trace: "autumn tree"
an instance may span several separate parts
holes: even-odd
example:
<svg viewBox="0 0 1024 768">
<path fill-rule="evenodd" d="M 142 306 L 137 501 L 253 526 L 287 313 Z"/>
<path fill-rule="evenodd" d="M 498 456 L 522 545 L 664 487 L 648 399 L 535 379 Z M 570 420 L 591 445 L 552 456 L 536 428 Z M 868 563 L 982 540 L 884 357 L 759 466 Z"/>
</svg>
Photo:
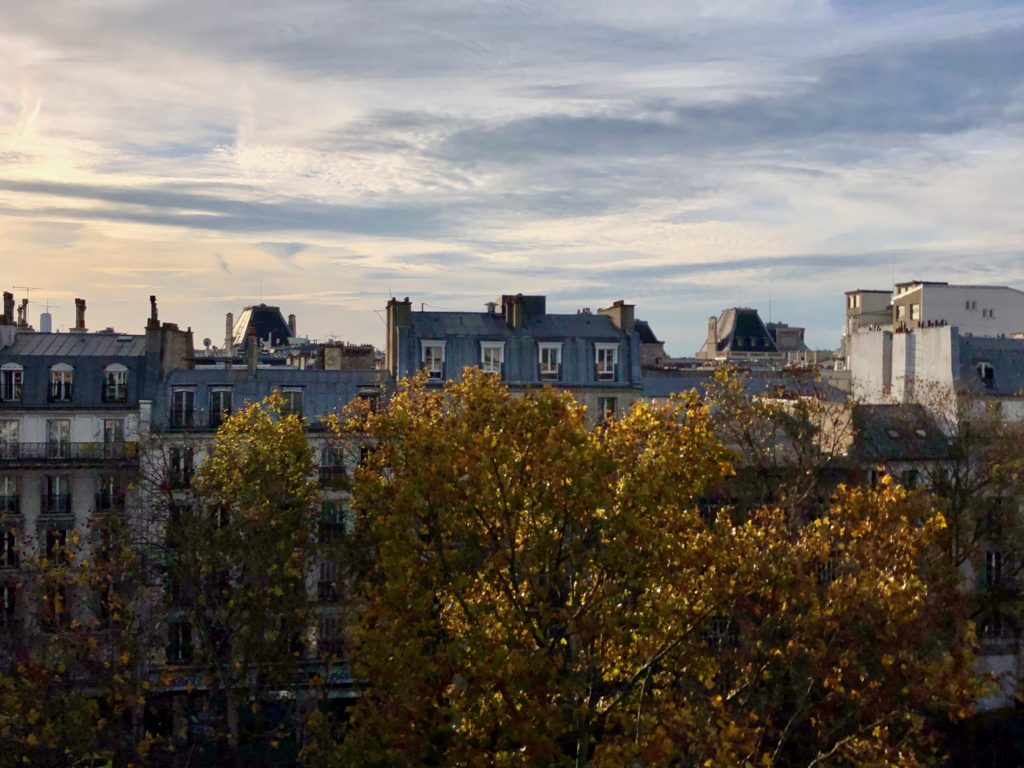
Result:
<svg viewBox="0 0 1024 768">
<path fill-rule="evenodd" d="M 734 470 L 706 406 L 693 394 L 660 406 L 638 405 L 622 419 L 592 431 L 572 396 L 547 388 L 513 398 L 495 377 L 467 370 L 462 381 L 436 389 L 420 378 L 405 385 L 382 414 L 363 414 L 338 428 L 371 437 L 377 445 L 356 474 L 353 495 L 354 530 L 347 560 L 353 595 L 352 660 L 357 675 L 368 683 L 342 739 L 309 744 L 307 757 L 312 764 L 417 765 L 923 765 L 930 751 L 929 719 L 960 715 L 974 693 L 969 637 L 964 627 L 945 622 L 944 602 L 957 599 L 954 581 L 925 554 L 935 545 L 944 523 L 921 498 L 889 485 L 878 491 L 841 489 L 820 519 L 802 526 L 778 506 L 749 509 L 742 520 L 701 516 L 699 500 Z"/>
<path fill-rule="evenodd" d="M 147 694 L 147 650 L 152 640 L 151 619 L 142 596 L 141 561 L 132 544 L 129 523 L 122 509 L 95 514 L 85 530 L 73 529 L 58 536 L 56 529 L 42 531 L 46 538 L 40 554 L 23 558 L 21 598 L 36 608 L 18 635 L 6 635 L 0 670 L 0 766 L 48 766 L 93 765 L 109 760 L 123 765 L 145 759 L 152 742 L 141 726 Z"/>
<path fill-rule="evenodd" d="M 314 463 L 302 420 L 285 409 L 282 397 L 274 395 L 227 418 L 218 430 L 210 454 L 198 469 L 193 504 L 176 508 L 167 537 L 171 548 L 168 626 L 172 635 L 168 655 L 186 670 L 199 672 L 199 686 L 213 711 L 206 716 L 217 732 L 220 765 L 237 761 L 242 735 L 257 746 L 245 762 L 258 763 L 266 746 L 272 750 L 290 729 L 289 722 L 261 717 L 261 709 L 298 685 L 315 608 L 308 585 L 314 554 L 319 489 L 313 475 Z"/>
</svg>

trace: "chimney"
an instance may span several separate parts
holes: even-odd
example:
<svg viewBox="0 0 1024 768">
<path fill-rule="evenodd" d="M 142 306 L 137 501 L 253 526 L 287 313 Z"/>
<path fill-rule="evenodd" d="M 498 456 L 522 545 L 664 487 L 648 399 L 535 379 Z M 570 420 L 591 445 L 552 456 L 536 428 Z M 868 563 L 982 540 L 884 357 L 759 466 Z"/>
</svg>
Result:
<svg viewBox="0 0 1024 768">
<path fill-rule="evenodd" d="M 610 308 L 598 308 L 598 315 L 608 316 L 618 330 L 629 331 L 635 329 L 635 305 L 627 304 L 622 300 L 616 300 Z"/>
<path fill-rule="evenodd" d="M 400 357 L 399 340 L 401 336 L 400 327 L 411 325 L 412 315 L 410 298 L 406 296 L 402 302 L 392 297 L 388 302 L 386 308 L 386 336 L 385 365 L 395 378 L 402 374 L 400 367 Z"/>
<path fill-rule="evenodd" d="M 13 293 L 9 292 L 3 292 L 3 315 L 4 323 L 8 325 L 13 325 L 15 321 L 15 301 Z"/>
<path fill-rule="evenodd" d="M 288 314 L 288 325 L 290 336 L 293 338 L 297 338 L 297 322 L 295 314 Z"/>
<path fill-rule="evenodd" d="M 157 304 L 156 297 L 155 295 L 150 295 L 149 298 L 151 311 L 148 326 L 156 328 L 159 327 Z"/>
<path fill-rule="evenodd" d="M 26 297 L 20 303 L 17 310 L 17 319 L 16 323 L 19 328 L 28 328 L 28 318 L 27 313 L 29 301 Z"/>
<path fill-rule="evenodd" d="M 717 345 L 718 341 L 717 334 L 717 316 L 710 316 L 708 320 L 708 326 L 706 346 L 708 351 L 709 359 L 714 359 L 717 354 Z"/>
<path fill-rule="evenodd" d="M 521 330 L 523 326 L 523 294 L 517 294 L 515 295 L 504 295 L 502 298 L 502 312 L 507 326 L 512 330 Z"/>
<path fill-rule="evenodd" d="M 233 313 L 229 312 L 226 315 L 224 348 L 230 352 L 233 348 L 234 344 L 233 325 Z"/>
<path fill-rule="evenodd" d="M 78 332 L 85 332 L 87 329 L 85 323 L 86 300 L 83 298 L 75 298 L 76 316 L 75 326 L 70 330 Z"/>
<path fill-rule="evenodd" d="M 260 343 L 256 335 L 254 330 L 248 334 L 246 341 L 246 350 L 247 368 L 248 374 L 253 378 L 256 374 L 258 365 L 260 349 Z"/>
<path fill-rule="evenodd" d="M 492 315 L 496 313 L 497 302 L 493 301 L 490 301 L 485 303 L 486 310 L 487 314 Z"/>
</svg>

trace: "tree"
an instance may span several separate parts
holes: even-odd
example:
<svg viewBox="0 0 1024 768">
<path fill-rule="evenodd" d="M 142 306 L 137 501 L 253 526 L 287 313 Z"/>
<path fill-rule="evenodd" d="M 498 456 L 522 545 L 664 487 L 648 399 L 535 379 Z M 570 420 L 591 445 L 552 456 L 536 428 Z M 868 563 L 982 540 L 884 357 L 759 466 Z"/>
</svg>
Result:
<svg viewBox="0 0 1024 768">
<path fill-rule="evenodd" d="M 141 562 L 131 543 L 130 527 L 123 510 L 95 513 L 84 538 L 76 528 L 59 535 L 56 528 L 45 530 L 46 546 L 42 555 L 23 559 L 23 598 L 38 609 L 18 635 L 8 634 L 0 669 L 0 766 L 40 766 L 97 765 L 106 760 L 126 764 L 145 757 L 153 741 L 140 728 L 149 685 L 146 678 L 150 620 L 145 601 L 139 599 L 144 590 L 140 580 Z"/>
<path fill-rule="evenodd" d="M 338 428 L 371 437 L 377 445 L 356 474 L 352 502 L 355 524 L 348 560 L 353 590 L 352 658 L 356 673 L 369 684 L 339 745 L 311 744 L 308 758 L 368 765 L 923 765 L 929 746 L 928 716 L 960 715 L 975 692 L 967 628 L 945 622 L 944 601 L 957 600 L 954 580 L 928 555 L 944 523 L 920 498 L 888 485 L 879 491 L 840 489 L 826 515 L 806 526 L 774 507 L 745 510 L 741 518 L 702 519 L 698 501 L 733 471 L 729 452 L 717 441 L 707 407 L 693 394 L 660 406 L 638 405 L 626 416 L 594 431 L 587 428 L 582 407 L 568 395 L 547 388 L 513 398 L 495 377 L 467 370 L 461 382 L 434 389 L 422 377 L 405 385 L 382 414 L 363 413 Z"/>
<path fill-rule="evenodd" d="M 193 505 L 177 508 L 167 536 L 171 549 L 168 659 L 200 673 L 200 683 L 215 713 L 208 718 L 217 732 L 220 764 L 236 761 L 242 732 L 260 747 L 275 745 L 289 724 L 260 718 L 261 708 L 299 684 L 314 607 L 307 583 L 313 563 L 319 489 L 313 475 L 312 454 L 301 418 L 287 413 L 281 395 L 274 395 L 227 418 L 217 432 L 210 455 L 199 468 Z M 249 756 L 248 765 L 262 758 Z M 252 722 L 243 728 L 243 716 Z"/>
</svg>

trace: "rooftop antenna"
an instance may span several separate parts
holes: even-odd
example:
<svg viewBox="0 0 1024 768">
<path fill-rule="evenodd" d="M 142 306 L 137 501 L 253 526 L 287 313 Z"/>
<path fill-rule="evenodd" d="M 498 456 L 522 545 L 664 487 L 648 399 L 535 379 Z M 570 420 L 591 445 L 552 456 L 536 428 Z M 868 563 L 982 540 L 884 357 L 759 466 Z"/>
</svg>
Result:
<svg viewBox="0 0 1024 768">
<path fill-rule="evenodd" d="M 33 290 L 41 290 L 43 289 L 38 287 L 20 286 L 12 286 L 12 290 L 19 290 L 25 292 L 26 299 L 30 299 L 30 292 Z"/>
</svg>

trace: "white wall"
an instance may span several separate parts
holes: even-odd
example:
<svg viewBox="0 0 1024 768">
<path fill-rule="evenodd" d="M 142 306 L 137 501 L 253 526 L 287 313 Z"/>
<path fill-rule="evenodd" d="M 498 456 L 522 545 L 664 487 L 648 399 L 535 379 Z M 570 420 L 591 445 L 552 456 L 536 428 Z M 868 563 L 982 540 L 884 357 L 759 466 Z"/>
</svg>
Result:
<svg viewBox="0 0 1024 768">
<path fill-rule="evenodd" d="M 962 334 L 992 337 L 1024 330 L 1024 293 L 1007 287 L 984 287 L 924 285 L 921 306 L 921 322 L 942 321 L 959 327 Z M 986 309 L 994 309 L 994 318 L 984 317 Z M 969 301 L 976 302 L 976 309 L 968 310 L 965 305 Z"/>
</svg>

